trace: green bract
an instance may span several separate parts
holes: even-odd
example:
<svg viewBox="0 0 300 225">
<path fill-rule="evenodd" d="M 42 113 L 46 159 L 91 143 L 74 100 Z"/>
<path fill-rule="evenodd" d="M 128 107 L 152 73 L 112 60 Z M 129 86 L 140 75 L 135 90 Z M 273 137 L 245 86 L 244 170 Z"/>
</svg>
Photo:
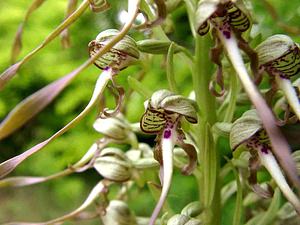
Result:
<svg viewBox="0 0 300 225">
<path fill-rule="evenodd" d="M 101 151 L 100 154 L 95 161 L 94 166 L 94 167 L 99 173 L 101 175 L 105 178 L 112 181 L 122 182 L 123 181 L 127 181 L 131 176 L 131 167 L 132 167 L 130 162 L 122 151 L 116 148 L 113 148 L 109 147 L 111 148 L 106 148 Z"/>
<path fill-rule="evenodd" d="M 102 56 L 97 59 L 94 63 L 97 66 L 102 69 L 104 69 L 107 67 L 111 67 L 115 69 L 121 70 L 125 68 L 134 62 L 139 58 L 139 52 L 135 40 L 127 35 L 106 53 Z M 115 36 L 119 34 L 119 31 L 115 29 L 108 29 L 98 34 L 95 40 L 91 41 L 88 46 L 89 46 L 89 52 L 91 57 L 95 55 L 100 49 L 112 40 Z"/>
<path fill-rule="evenodd" d="M 110 138 L 118 140 L 124 140 L 128 138 L 130 132 L 132 132 L 130 127 L 128 123 L 120 116 L 116 117 L 111 117 L 103 119 L 104 118 L 99 118 L 94 122 L 93 126 L 95 130 L 101 133 Z"/>
<path fill-rule="evenodd" d="M 99 12 L 104 11 L 110 8 L 110 4 L 105 0 L 89 0 L 90 4 L 90 6 L 91 10 L 95 12 Z"/>
<path fill-rule="evenodd" d="M 167 41 L 151 39 L 145 39 L 147 40 L 142 40 L 137 42 L 138 49 L 142 52 L 144 52 L 152 54 L 167 54 L 170 46 L 172 42 L 171 41 Z M 180 50 L 177 46 L 176 44 L 175 46 L 174 53 L 179 52 Z"/>
</svg>

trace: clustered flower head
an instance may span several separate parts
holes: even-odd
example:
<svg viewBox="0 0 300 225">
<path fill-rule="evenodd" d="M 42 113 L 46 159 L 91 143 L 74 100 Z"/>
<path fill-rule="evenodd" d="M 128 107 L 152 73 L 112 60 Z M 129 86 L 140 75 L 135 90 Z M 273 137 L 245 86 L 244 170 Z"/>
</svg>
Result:
<svg viewBox="0 0 300 225">
<path fill-rule="evenodd" d="M 160 0 L 150 1 L 129 0 L 127 21 L 121 30 L 111 29 L 102 31 L 88 44 L 89 58 L 84 64 L 69 74 L 40 90 L 18 105 L 0 125 L 0 139 L 5 137 L 24 124 L 48 104 L 84 69 L 93 64 L 102 70 L 98 78 L 90 101 L 84 110 L 63 128 L 44 141 L 34 146 L 23 153 L 0 164 L 0 178 L 6 176 L 28 157 L 37 152 L 75 125 L 102 99 L 101 109 L 93 125 L 94 129 L 100 133 L 100 138 L 94 142 L 81 159 L 61 172 L 43 177 L 11 177 L 0 180 L 0 187 L 13 187 L 26 186 L 44 182 L 75 173 L 81 173 L 89 169 L 97 170 L 100 179 L 92 189 L 84 202 L 75 210 L 63 216 L 49 221 L 29 224 L 60 224 L 67 220 L 84 218 L 83 211 L 97 200 L 95 215 L 101 219 L 104 225 L 155 225 L 165 202 L 171 185 L 174 165 L 180 168 L 183 175 L 194 175 L 199 185 L 200 201 L 191 202 L 179 212 L 171 213 L 160 217 L 160 223 L 170 225 L 189 225 L 212 224 L 219 219 L 222 204 L 236 191 L 237 207 L 241 205 L 244 192 L 250 195 L 254 192 L 264 199 L 272 197 L 274 201 L 279 201 L 280 191 L 288 201 L 275 216 L 284 219 L 286 209 L 291 215 L 295 210 L 300 216 L 300 200 L 285 177 L 300 187 L 299 177 L 293 166 L 297 164 L 299 170 L 299 150 L 291 156 L 289 146 L 280 132 L 273 114 L 272 101 L 277 90 L 281 89 L 297 119 L 289 122 L 299 123 L 300 117 L 299 93 L 292 83 L 292 78 L 300 73 L 300 47 L 288 36 L 282 34 L 270 36 L 253 50 L 245 39 L 252 24 L 251 18 L 242 0 L 200 0 L 197 5 L 192 1 L 166 1 Z M 141 117 L 138 129 L 134 130 L 133 125 L 120 113 L 125 94 L 125 88 L 117 85 L 115 77 L 123 70 L 134 64 L 140 63 L 141 76 L 128 86 L 146 98 L 152 93 L 139 81 L 147 72 L 147 62 L 152 58 L 142 55 L 144 62 L 140 61 L 141 52 L 149 54 L 163 54 L 167 56 L 167 80 L 171 91 L 164 89 L 155 91 L 145 103 L 145 111 Z M 165 34 L 163 27 L 152 28 L 161 24 L 168 19 L 167 15 L 181 3 L 186 5 L 192 32 L 195 38 L 195 56 L 186 48 L 175 43 Z M 105 0 L 84 0 L 78 9 L 69 13 L 64 23 L 57 28 L 42 45 L 27 55 L 24 59 L 8 68 L 0 77 L 0 89 L 17 73 L 18 69 L 57 35 L 64 30 L 62 37 L 67 38 L 67 28 L 89 5 L 93 12 L 106 11 L 111 5 Z M 126 202 L 129 188 L 143 188 L 156 173 L 158 168 L 160 184 L 151 183 L 160 191 L 160 196 L 150 218 L 140 218 L 132 212 Z M 230 87 L 231 91 L 226 94 L 223 75 L 222 54 L 224 49 L 228 58 L 255 109 L 249 110 L 234 121 L 236 102 L 239 87 Z M 180 53 L 192 69 L 195 94 L 197 98 L 197 102 L 178 94 L 174 74 L 174 53 Z M 223 125 L 229 137 L 230 146 L 233 151 L 233 156 L 224 167 L 220 168 L 220 153 L 217 147 L 220 133 L 214 131 L 222 117 L 226 117 Z M 111 81 L 112 86 L 111 90 L 116 100 L 115 110 L 106 109 L 103 93 Z M 258 89 L 264 71 L 270 75 L 271 88 L 266 94 L 267 103 Z M 258 183 L 257 173 L 262 165 L 274 179 L 265 186 Z M 208 74 L 210 65 L 201 64 L 203 59 L 202 50 L 210 51 L 210 59 L 217 67 L 215 74 Z M 127 34 L 130 28 L 141 30 L 146 29 L 143 34 L 147 39 L 137 42 Z M 229 182 L 221 189 L 222 179 L 226 172 L 226 165 L 230 165 L 236 179 Z M 150 143 L 139 142 L 139 137 L 136 132 L 156 135 L 154 148 Z M 239 166 L 248 171 L 248 185 L 241 185 L 244 180 L 240 178 L 236 170 Z M 249 76 L 247 67 L 241 54 L 240 49 L 246 53 L 253 76 Z M 234 224 L 241 224 L 241 210 L 236 207 Z M 214 107 L 218 105 L 217 98 L 225 95 L 226 101 L 217 111 Z M 209 31 L 215 43 L 215 47 L 206 46 L 209 36 L 204 37 Z M 134 24 L 139 12 L 144 16 L 145 22 L 139 25 Z M 201 114 L 210 111 L 209 107 L 213 108 L 213 116 Z M 116 194 L 107 195 L 113 185 Z M 222 91 L 215 90 L 214 78 Z M 198 125 L 198 115 L 204 115 Z M 251 192 L 243 191 L 242 187 L 248 188 Z M 151 178 L 143 176 L 150 172 Z M 242 149 L 246 154 L 240 157 Z M 24 224 L 19 221 L 11 224 Z M 240 159 L 240 165 L 234 164 Z"/>
</svg>

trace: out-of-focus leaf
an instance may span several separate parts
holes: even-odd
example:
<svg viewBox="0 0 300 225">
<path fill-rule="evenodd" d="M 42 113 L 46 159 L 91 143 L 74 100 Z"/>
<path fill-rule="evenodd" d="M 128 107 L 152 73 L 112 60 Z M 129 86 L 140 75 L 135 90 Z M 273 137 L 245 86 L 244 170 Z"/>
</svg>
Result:
<svg viewBox="0 0 300 225">
<path fill-rule="evenodd" d="M 25 99 L 16 106 L 8 115 L 2 122 L 0 125 L 0 140 L 6 137 L 22 126 L 42 110 L 49 104 L 50 104 L 57 95 L 71 82 L 76 74 L 75 73 L 71 73 L 55 81 L 36 92 Z"/>
<path fill-rule="evenodd" d="M 69 48 L 71 45 L 69 33 L 69 31 L 67 27 L 65 30 L 63 30 L 61 34 L 60 33 L 62 47 L 65 48 Z M 65 20 L 75 11 L 76 7 L 78 1 L 76 0 L 70 0 L 68 1 L 68 5 L 67 7 Z"/>
<path fill-rule="evenodd" d="M 49 143 L 55 139 L 63 134 L 78 123 L 82 118 L 86 116 L 91 109 L 102 95 L 105 88 L 108 82 L 111 78 L 113 72 L 111 68 L 104 71 L 99 77 L 96 84 L 92 97 L 90 101 L 83 111 L 76 117 L 71 121 L 64 127 L 46 140 L 34 146 L 28 150 L 21 154 L 1 163 L 0 166 L 0 178 L 4 177 L 12 171 L 21 163 L 26 159 L 43 148 Z M 137 15 L 140 1 L 136 0 L 137 1 L 130 1 L 131 4 L 129 4 L 128 9 L 131 13 L 131 15 L 118 35 L 114 38 L 92 57 L 72 72 L 76 76 L 83 70 L 93 63 L 96 59 L 100 57 L 104 54 L 127 34 L 131 27 Z"/>
<path fill-rule="evenodd" d="M 78 214 L 84 210 L 89 206 L 98 198 L 101 193 L 105 194 L 107 192 L 107 188 L 103 183 L 101 180 L 92 190 L 87 198 L 80 207 L 71 212 L 70 213 L 55 219 L 49 221 L 43 222 L 34 223 L 18 222 L 13 222 L 5 224 L 7 225 L 30 225 L 28 224 L 35 225 L 43 225 L 58 224 L 62 223 L 62 222 L 75 217 Z"/>
<path fill-rule="evenodd" d="M 28 150 L 23 153 L 8 160 L 0 164 L 0 178 L 3 177 L 8 174 L 16 168 L 19 164 L 32 155 L 40 150 L 52 141 L 63 134 L 78 123 L 81 119 L 85 117 L 91 109 L 97 103 L 99 98 L 102 94 L 107 84 L 111 77 L 112 70 L 110 69 L 111 70 L 103 71 L 102 73 L 99 77 L 95 86 L 95 88 L 92 96 L 89 103 L 88 104 L 81 113 L 77 116 L 64 127 L 57 132 L 49 138 L 46 140 L 34 146 Z M 72 73 L 77 74 L 77 70 L 76 70 Z"/>
<path fill-rule="evenodd" d="M 88 6 L 89 4 L 88 0 L 84 0 L 77 10 L 65 20 L 52 32 L 50 33 L 40 45 L 29 53 L 19 62 L 11 66 L 7 69 L 1 74 L 0 75 L 0 91 L 1 91 L 9 80 L 15 76 L 21 66 L 28 61 L 36 54 L 48 44 L 56 37 L 65 29 L 69 26 L 81 16 Z"/>
<path fill-rule="evenodd" d="M 15 36 L 14 43 L 12 48 L 11 61 L 14 64 L 22 48 L 22 38 L 23 30 L 24 26 L 27 22 L 32 13 L 37 9 L 43 4 L 45 0 L 34 0 L 28 9 L 25 16 L 24 21 L 20 24 L 17 32 Z"/>
<path fill-rule="evenodd" d="M 127 80 L 129 85 L 133 90 L 137 92 L 146 99 L 149 99 L 150 98 L 152 93 L 147 86 L 144 85 L 139 81 L 135 78 L 130 76 L 129 75 Z"/>
</svg>

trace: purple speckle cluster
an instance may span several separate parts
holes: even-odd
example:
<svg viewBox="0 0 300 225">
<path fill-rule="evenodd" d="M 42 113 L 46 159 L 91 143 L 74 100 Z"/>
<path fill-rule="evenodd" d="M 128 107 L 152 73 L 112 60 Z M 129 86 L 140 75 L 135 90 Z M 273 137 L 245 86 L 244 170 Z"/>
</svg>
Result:
<svg viewBox="0 0 300 225">
<path fill-rule="evenodd" d="M 267 146 L 263 145 L 260 150 L 261 150 L 262 153 L 267 154 L 268 154 L 268 152 L 269 150 Z"/>
<path fill-rule="evenodd" d="M 222 32 L 224 36 L 228 39 L 230 39 L 231 35 L 230 31 L 225 30 Z"/>
<path fill-rule="evenodd" d="M 171 134 L 171 130 L 167 129 L 164 131 L 164 138 L 168 139 L 169 137 L 170 139 Z"/>
</svg>

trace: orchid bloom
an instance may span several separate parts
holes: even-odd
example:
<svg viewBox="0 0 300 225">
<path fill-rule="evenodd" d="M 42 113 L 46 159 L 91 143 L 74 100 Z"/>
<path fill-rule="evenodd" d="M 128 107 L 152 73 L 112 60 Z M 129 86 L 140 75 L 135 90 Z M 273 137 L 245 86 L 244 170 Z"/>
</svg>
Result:
<svg viewBox="0 0 300 225">
<path fill-rule="evenodd" d="M 256 172 L 260 165 L 264 166 L 270 174 L 283 194 L 286 198 L 294 207 L 296 211 L 300 214 L 300 202 L 297 196 L 293 191 L 287 182 L 285 177 L 277 161 L 272 152 L 272 148 L 270 144 L 270 141 L 255 110 L 250 110 L 245 112 L 242 117 L 236 120 L 233 124 L 230 135 L 230 144 L 232 149 L 236 151 L 236 149 L 240 147 L 244 147 L 250 151 L 251 157 L 249 161 L 250 175 L 250 183 L 254 184 L 253 189 L 261 194 L 265 197 L 270 197 L 270 193 L 256 185 Z"/>
<path fill-rule="evenodd" d="M 183 174 L 188 175 L 190 174 L 196 166 L 197 160 L 197 153 L 193 145 L 184 143 L 185 135 L 181 129 L 180 120 L 184 117 L 189 123 L 197 123 L 197 119 L 196 106 L 194 101 L 179 95 L 176 95 L 167 90 L 159 90 L 154 93 L 149 101 L 145 102 L 146 106 L 146 111 L 142 117 L 140 123 L 141 130 L 147 133 L 157 134 L 154 156 L 156 160 L 160 163 L 160 178 L 162 186 L 162 192 L 159 200 L 154 210 L 150 220 L 149 225 L 153 225 L 166 199 L 170 187 L 173 170 L 173 150 L 175 145 L 177 145 L 183 149 L 187 154 L 190 160 L 189 164 L 183 167 L 182 170 Z"/>
<path fill-rule="evenodd" d="M 255 49 L 258 53 L 260 68 L 264 70 L 269 74 L 271 78 L 273 83 L 277 84 L 278 88 L 282 90 L 289 104 L 299 119 L 300 119 L 300 109 L 299 98 L 291 82 L 290 78 L 300 73 L 300 52 L 299 45 L 292 40 L 289 36 L 278 34 L 279 35 L 274 35 L 268 38 L 256 47 Z M 274 89 L 274 85 L 272 85 L 272 89 Z"/>
</svg>

